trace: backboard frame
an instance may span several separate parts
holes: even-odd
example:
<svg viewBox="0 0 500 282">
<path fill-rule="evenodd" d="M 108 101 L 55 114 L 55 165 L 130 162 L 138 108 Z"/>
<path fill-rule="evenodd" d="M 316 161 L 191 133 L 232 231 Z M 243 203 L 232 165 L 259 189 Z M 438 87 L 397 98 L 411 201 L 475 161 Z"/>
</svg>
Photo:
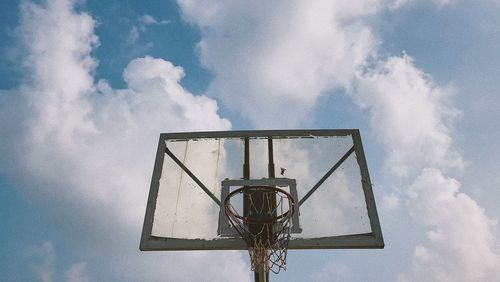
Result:
<svg viewBox="0 0 500 282">
<path fill-rule="evenodd" d="M 358 129 L 314 129 L 310 130 L 268 130 L 234 131 L 191 132 L 175 133 L 161 133 L 159 140 L 146 210 L 140 244 L 140 251 L 153 251 L 210 250 L 247 250 L 247 246 L 241 238 L 224 237 L 211 240 L 199 239 L 184 239 L 152 236 L 153 223 L 164 158 L 167 154 L 166 140 L 186 140 L 212 138 L 281 138 L 309 137 L 352 136 L 353 142 L 353 151 L 356 155 L 356 159 L 360 169 L 362 187 L 371 229 L 370 233 L 314 238 L 295 238 L 289 242 L 289 249 L 345 249 L 349 248 L 360 249 L 376 249 L 384 247 L 384 243 L 367 165 L 359 131 Z M 224 199 L 218 199 L 220 203 Z"/>
</svg>

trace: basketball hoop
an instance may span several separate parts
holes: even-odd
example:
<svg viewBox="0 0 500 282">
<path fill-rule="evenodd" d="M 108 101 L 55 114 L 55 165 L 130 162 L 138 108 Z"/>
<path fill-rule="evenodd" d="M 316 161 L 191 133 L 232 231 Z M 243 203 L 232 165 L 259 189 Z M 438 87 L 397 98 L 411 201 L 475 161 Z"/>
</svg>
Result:
<svg viewBox="0 0 500 282">
<path fill-rule="evenodd" d="M 140 243 L 140 251 L 235 250 L 248 250 L 255 281 L 269 282 L 270 272 L 277 273 L 286 269 L 287 250 L 332 249 L 379 249 L 385 247 L 360 134 L 358 129 L 303 129 L 299 130 L 267 130 L 160 133 Z M 337 197 L 338 187 L 348 185 L 350 196 L 348 200 Z M 347 216 L 351 219 L 339 225 L 332 216 L 321 216 L 328 214 Z"/>
<path fill-rule="evenodd" d="M 245 186 L 229 193 L 224 202 L 225 212 L 230 222 L 240 235 L 245 241 L 248 247 L 251 261 L 251 266 L 253 271 L 261 269 L 267 272 L 270 271 L 277 273 L 282 269 L 286 269 L 286 258 L 290 236 L 291 225 L 291 221 L 294 211 L 295 202 L 291 194 L 281 189 L 271 186 Z M 236 196 L 241 194 L 245 200 L 243 215 L 236 209 L 231 202 Z"/>
</svg>

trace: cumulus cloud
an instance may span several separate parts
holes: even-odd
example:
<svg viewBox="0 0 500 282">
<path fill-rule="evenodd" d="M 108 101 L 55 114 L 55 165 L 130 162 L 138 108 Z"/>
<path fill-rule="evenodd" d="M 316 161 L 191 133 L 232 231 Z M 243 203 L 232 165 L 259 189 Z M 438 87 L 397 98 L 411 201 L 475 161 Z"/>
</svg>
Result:
<svg viewBox="0 0 500 282">
<path fill-rule="evenodd" d="M 257 5 L 243 1 L 211 1 L 179 0 L 178 2 L 185 19 L 200 29 L 202 38 L 198 45 L 200 59 L 203 65 L 214 73 L 215 77 L 210 86 L 209 93 L 222 99 L 223 104 L 232 111 L 241 115 L 257 127 L 293 127 L 308 124 L 311 111 L 316 105 L 319 97 L 337 89 L 348 88 L 357 72 L 364 68 L 368 61 L 377 54 L 379 40 L 372 30 L 370 20 L 385 10 L 395 10 L 407 4 L 407 0 L 373 0 L 353 1 L 339 0 L 264 2 Z"/>
<path fill-rule="evenodd" d="M 348 85 L 353 75 L 373 52 L 377 42 L 364 20 L 383 7 L 379 0 L 354 1 L 339 1 L 295 1 L 283 3 L 265 2 L 255 5 L 250 2 L 220 1 L 178 1 L 185 18 L 201 30 L 202 38 L 198 45 L 201 62 L 216 75 L 210 87 L 210 94 L 221 98 L 223 103 L 233 111 L 240 113 L 255 126 L 262 127 L 296 126 L 304 122 L 320 95 L 329 90 Z"/>
<path fill-rule="evenodd" d="M 216 256 L 212 253 L 189 253 L 139 255 L 138 246 L 154 155 L 159 133 L 166 131 L 227 130 L 231 126 L 229 121 L 220 117 L 217 112 L 217 103 L 211 98 L 194 95 L 183 88 L 180 81 L 184 75 L 184 70 L 165 60 L 146 57 L 131 61 L 124 71 L 126 89 L 114 89 L 104 80 L 95 83 L 93 74 L 98 62 L 91 54 L 100 42 L 94 32 L 95 22 L 90 15 L 75 10 L 75 1 L 57 0 L 36 4 L 25 2 L 21 5 L 20 44 L 24 50 L 23 63 L 27 75 L 18 90 L 6 92 L 8 96 L 23 97 L 23 103 L 7 105 L 20 107 L 7 113 L 23 112 L 24 116 L 18 117 L 24 126 L 20 139 L 5 146 L 13 149 L 8 154 L 9 160 L 16 167 L 27 193 L 52 212 L 61 233 L 74 243 L 88 259 L 106 258 L 103 267 L 96 264 L 75 264 L 66 272 L 66 278 L 73 281 L 84 280 L 88 271 L 126 280 L 157 280 L 172 277 L 190 277 L 195 280 L 211 277 L 215 280 L 234 280 L 247 272 L 240 253 L 230 252 Z M 176 273 L 180 266 L 189 267 L 195 266 L 204 271 Z M 220 271 L 216 264 L 233 265 L 232 271 Z M 43 270 L 43 279 L 50 281 L 52 273 Z M 157 268 L 159 260 L 168 262 L 169 267 Z M 53 254 L 51 245 L 46 248 Z M 11 127 L 1 127 L 8 132 Z M 52 263 L 49 259 L 47 269 Z"/>
<path fill-rule="evenodd" d="M 466 194 L 459 192 L 460 183 L 454 179 L 445 177 L 438 169 L 424 169 L 411 185 L 408 190 L 410 211 L 417 220 L 427 228 L 426 234 L 428 245 L 416 247 L 414 255 L 416 266 L 415 277 L 422 281 L 437 279 L 441 281 L 490 281 L 499 275 L 500 257 L 495 251 L 497 242 L 494 231 L 496 223 L 486 216 L 483 209 L 472 199 Z"/>
<path fill-rule="evenodd" d="M 385 144 L 388 157 L 387 168 L 397 175 L 403 177 L 418 175 L 423 166 L 435 166 L 443 168 L 463 168 L 464 164 L 462 158 L 454 148 L 448 124 L 460 113 L 452 104 L 453 89 L 437 86 L 432 83 L 430 77 L 414 66 L 412 58 L 405 54 L 400 57 L 391 57 L 384 61 L 379 62 L 376 67 L 359 75 L 353 86 L 352 92 L 355 99 L 361 107 L 370 109 L 371 125 L 381 143 Z"/>
<path fill-rule="evenodd" d="M 186 20 L 200 29 L 202 37 L 198 45 L 200 59 L 203 65 L 214 73 L 215 77 L 210 86 L 209 93 L 222 99 L 223 104 L 232 111 L 241 115 L 257 127 L 293 127 L 308 124 L 311 111 L 316 105 L 319 97 L 337 89 L 348 88 L 357 72 L 363 69 L 370 59 L 377 55 L 379 38 L 372 32 L 371 19 L 386 10 L 396 10 L 412 2 L 407 0 L 319 1 L 310 1 L 262 2 L 257 5 L 239 1 L 215 1 L 177 0 Z M 430 3 L 441 5 L 450 1 L 444 0 L 431 0 Z"/>
<path fill-rule="evenodd" d="M 444 176 L 443 171 L 448 171 L 452 168 L 464 168 L 463 161 L 461 156 L 454 147 L 449 124 L 458 113 L 451 102 L 452 93 L 451 89 L 435 86 L 430 77 L 414 66 L 413 60 L 404 53 L 401 57 L 391 57 L 360 74 L 354 84 L 351 93 L 357 102 L 370 113 L 372 127 L 376 133 L 379 140 L 385 147 L 387 153 L 386 168 L 396 177 L 403 187 L 408 186 L 404 196 L 408 210 L 412 216 L 422 227 L 425 243 L 416 246 L 414 250 L 414 271 L 407 275 L 401 275 L 405 279 L 424 281 L 477 281 L 498 276 L 497 270 L 500 265 L 499 256 L 496 250 L 497 243 L 493 221 L 486 216 L 483 209 L 473 199 L 459 191 L 460 184 L 457 180 Z M 385 196 L 385 202 L 389 206 L 400 201 L 399 197 L 395 195 Z"/>
</svg>

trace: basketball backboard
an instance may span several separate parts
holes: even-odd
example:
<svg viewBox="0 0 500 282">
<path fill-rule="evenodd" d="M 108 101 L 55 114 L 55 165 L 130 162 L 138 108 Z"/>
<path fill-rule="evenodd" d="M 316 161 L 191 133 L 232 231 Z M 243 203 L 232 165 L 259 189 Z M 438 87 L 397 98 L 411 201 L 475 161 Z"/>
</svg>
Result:
<svg viewBox="0 0 500 282">
<path fill-rule="evenodd" d="M 142 251 L 163 250 L 244 250 L 248 248 L 244 241 L 235 231 L 223 211 L 224 198 L 232 191 L 246 185 L 271 185 L 278 186 L 289 193 L 295 202 L 296 210 L 292 220 L 288 249 L 379 248 L 383 248 L 384 244 L 359 131 L 352 129 L 331 130 L 286 130 L 165 133 L 160 135 L 140 245 Z"/>
</svg>

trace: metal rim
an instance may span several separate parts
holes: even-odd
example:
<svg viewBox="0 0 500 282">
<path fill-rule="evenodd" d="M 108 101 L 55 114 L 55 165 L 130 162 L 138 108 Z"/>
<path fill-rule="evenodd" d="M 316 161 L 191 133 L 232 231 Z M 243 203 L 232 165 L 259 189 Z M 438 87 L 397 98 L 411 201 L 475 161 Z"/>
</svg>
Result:
<svg viewBox="0 0 500 282">
<path fill-rule="evenodd" d="M 247 190 L 266 190 L 272 192 L 276 192 L 276 194 L 281 193 L 287 197 L 289 201 L 290 207 L 288 211 L 278 216 L 269 219 L 270 223 L 274 222 L 278 220 L 293 214 L 294 210 L 295 202 L 291 194 L 279 188 L 271 186 L 264 186 L 258 185 L 260 186 L 248 186 L 237 189 L 230 193 L 228 195 L 225 199 L 224 202 L 226 214 L 229 213 L 233 216 L 245 222 L 250 223 L 249 217 L 245 217 L 233 212 L 229 207 L 230 206 L 229 202 L 232 197 L 237 194 Z"/>
</svg>

